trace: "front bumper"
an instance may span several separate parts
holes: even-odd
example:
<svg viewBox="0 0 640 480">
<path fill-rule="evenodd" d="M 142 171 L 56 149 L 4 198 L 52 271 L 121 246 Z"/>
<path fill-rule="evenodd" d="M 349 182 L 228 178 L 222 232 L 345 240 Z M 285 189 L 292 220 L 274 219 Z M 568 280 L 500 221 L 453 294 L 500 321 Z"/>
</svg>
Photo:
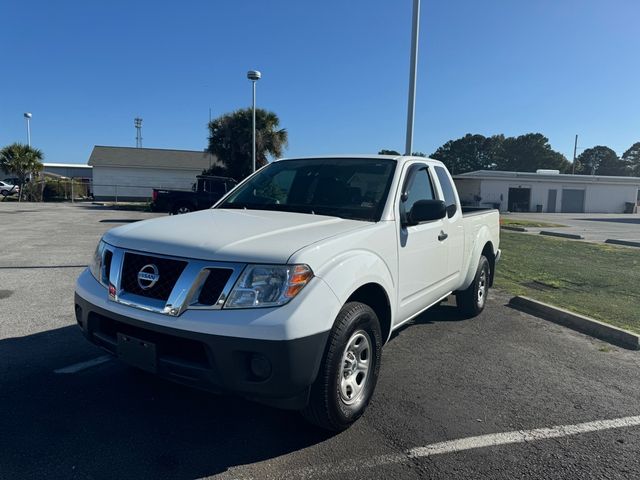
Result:
<svg viewBox="0 0 640 480">
<path fill-rule="evenodd" d="M 75 299 L 76 319 L 87 339 L 130 364 L 150 371 L 168 379 L 194 387 L 217 392 L 232 392 L 252 400 L 282 408 L 299 409 L 307 404 L 310 387 L 317 375 L 328 336 L 328 331 L 290 340 L 272 340 L 232 337 L 179 329 L 143 321 L 105 309 L 88 301 L 76 292 Z M 132 355 L 123 350 L 123 340 L 133 340 L 146 348 L 141 353 Z"/>
</svg>

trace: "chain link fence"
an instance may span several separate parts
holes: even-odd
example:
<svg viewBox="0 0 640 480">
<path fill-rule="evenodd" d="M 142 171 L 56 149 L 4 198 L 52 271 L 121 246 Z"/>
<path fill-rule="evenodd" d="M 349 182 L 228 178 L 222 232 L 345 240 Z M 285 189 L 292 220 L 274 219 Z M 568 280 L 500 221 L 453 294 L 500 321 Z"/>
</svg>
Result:
<svg viewBox="0 0 640 480">
<path fill-rule="evenodd" d="M 68 179 L 47 178 L 29 181 L 22 186 L 22 201 L 43 202 L 52 202 L 105 201 L 118 203 L 125 202 L 136 202 L 147 203 L 152 200 L 152 193 L 154 189 L 165 189 L 165 187 L 161 185 L 134 185 L 94 183 L 91 179 Z M 18 195 L 15 191 L 5 197 L 0 196 L 0 201 L 9 201 L 18 200 Z M 166 189 L 178 190 L 174 187 L 166 187 Z M 182 189 L 187 191 L 190 189 Z"/>
</svg>

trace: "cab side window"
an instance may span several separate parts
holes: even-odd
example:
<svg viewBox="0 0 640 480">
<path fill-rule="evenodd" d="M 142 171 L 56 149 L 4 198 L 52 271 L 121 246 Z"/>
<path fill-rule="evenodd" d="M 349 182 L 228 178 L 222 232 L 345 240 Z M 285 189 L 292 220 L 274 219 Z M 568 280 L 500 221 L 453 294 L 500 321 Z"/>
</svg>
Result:
<svg viewBox="0 0 640 480">
<path fill-rule="evenodd" d="M 431 180 L 429 174 L 428 169 L 426 165 L 417 165 L 410 167 L 413 170 L 409 172 L 408 183 L 404 189 L 403 198 L 403 209 L 404 213 L 408 213 L 416 202 L 420 200 L 434 200 L 435 198 Z"/>
</svg>

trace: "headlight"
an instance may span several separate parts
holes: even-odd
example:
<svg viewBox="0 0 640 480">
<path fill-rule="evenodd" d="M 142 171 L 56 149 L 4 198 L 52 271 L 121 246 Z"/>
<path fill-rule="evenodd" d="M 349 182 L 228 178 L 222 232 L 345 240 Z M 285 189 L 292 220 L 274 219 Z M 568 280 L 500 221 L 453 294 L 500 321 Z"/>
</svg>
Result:
<svg viewBox="0 0 640 480">
<path fill-rule="evenodd" d="M 89 268 L 94 278 L 104 285 L 108 285 L 108 277 L 107 270 L 104 264 L 106 245 L 106 243 L 101 240 L 97 246 L 94 253 L 91 261 L 89 265 Z"/>
<path fill-rule="evenodd" d="M 308 265 L 248 265 L 235 284 L 223 308 L 250 308 L 279 306 L 285 304 L 295 297 L 311 279 L 314 273 Z"/>
</svg>

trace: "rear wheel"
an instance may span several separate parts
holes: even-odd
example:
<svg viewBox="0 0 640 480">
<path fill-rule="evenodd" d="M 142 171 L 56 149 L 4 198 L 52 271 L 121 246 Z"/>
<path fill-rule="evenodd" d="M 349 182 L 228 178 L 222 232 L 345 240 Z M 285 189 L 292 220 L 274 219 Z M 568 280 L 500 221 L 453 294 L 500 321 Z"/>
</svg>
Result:
<svg viewBox="0 0 640 480">
<path fill-rule="evenodd" d="M 376 314 L 369 306 L 359 302 L 349 302 L 340 311 L 330 335 L 318 376 L 312 387 L 309 404 L 302 411 L 303 416 L 313 424 L 329 430 L 338 431 L 346 429 L 363 414 L 374 392 L 379 371 L 382 343 L 382 337 L 379 322 Z"/>
<path fill-rule="evenodd" d="M 9 195 L 9 191 L 7 190 L 1 190 L 0 193 L 2 196 L 6 196 L 5 197 Z"/>
<path fill-rule="evenodd" d="M 193 210 L 192 206 L 185 204 L 180 204 L 175 207 L 173 213 L 176 214 L 184 214 L 189 213 Z"/>
<path fill-rule="evenodd" d="M 485 306 L 490 282 L 490 266 L 489 262 L 485 256 L 481 255 L 474 280 L 469 287 L 465 290 L 456 294 L 456 299 L 458 308 L 465 316 L 474 317 L 481 313 Z"/>
</svg>

